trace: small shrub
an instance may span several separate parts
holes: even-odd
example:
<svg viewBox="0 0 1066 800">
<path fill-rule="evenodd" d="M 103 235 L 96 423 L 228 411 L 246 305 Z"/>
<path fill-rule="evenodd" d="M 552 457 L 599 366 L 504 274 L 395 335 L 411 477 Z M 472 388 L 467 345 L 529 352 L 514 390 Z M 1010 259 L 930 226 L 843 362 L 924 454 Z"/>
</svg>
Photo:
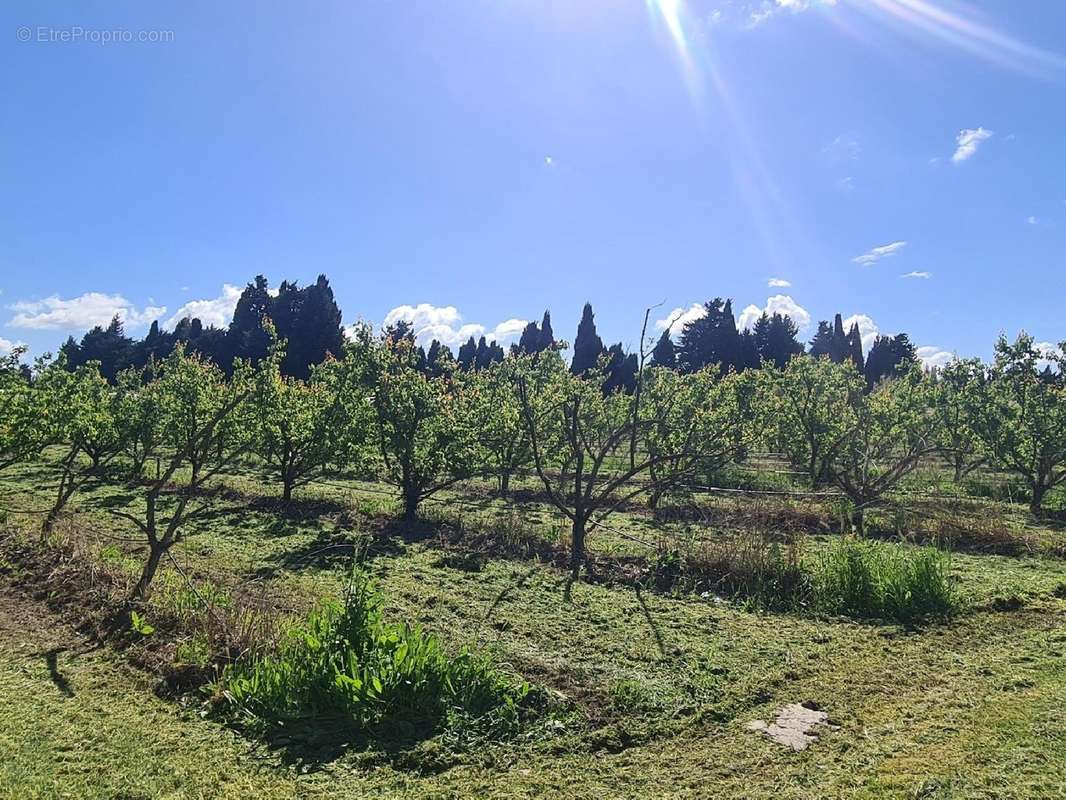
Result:
<svg viewBox="0 0 1066 800">
<path fill-rule="evenodd" d="M 879 617 L 906 622 L 925 617 L 950 615 L 957 607 L 957 599 L 949 580 L 949 560 L 946 554 L 932 547 L 912 549 L 899 545 L 887 545 L 845 538 L 831 545 L 820 558 L 814 579 L 816 601 L 819 607 L 829 612 L 861 617 Z"/>
<path fill-rule="evenodd" d="M 338 719 L 357 730 L 392 721 L 420 723 L 429 729 L 460 729 L 472 725 L 504 734 L 517 724 L 520 706 L 530 692 L 528 684 L 511 682 L 487 659 L 466 651 L 449 658 L 436 638 L 416 626 L 384 622 L 381 597 L 366 578 L 358 573 L 344 605 L 328 604 L 312 612 L 306 621 L 289 629 L 278 649 L 228 667 L 216 688 L 226 706 L 270 726 L 320 715 Z"/>
</svg>

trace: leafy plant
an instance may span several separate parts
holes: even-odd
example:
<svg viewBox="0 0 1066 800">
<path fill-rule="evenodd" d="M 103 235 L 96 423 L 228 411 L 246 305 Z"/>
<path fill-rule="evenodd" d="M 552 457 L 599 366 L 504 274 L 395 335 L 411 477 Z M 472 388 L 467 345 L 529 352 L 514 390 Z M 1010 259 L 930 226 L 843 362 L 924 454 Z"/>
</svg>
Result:
<svg viewBox="0 0 1066 800">
<path fill-rule="evenodd" d="M 416 626 L 386 622 L 382 616 L 382 598 L 364 574 L 356 573 L 344 604 L 325 604 L 311 613 L 306 621 L 291 628 L 278 649 L 227 668 L 216 687 L 225 707 L 270 726 L 321 715 L 341 718 L 357 730 L 399 719 L 420 721 L 431 729 L 459 726 L 474 720 L 503 732 L 517 725 L 520 706 L 531 690 L 527 684 L 513 681 L 501 674 L 488 659 L 465 650 L 454 657 L 447 655 L 436 638 Z"/>
<path fill-rule="evenodd" d="M 149 636 L 155 632 L 155 628 L 151 625 L 136 611 L 130 611 L 131 629 L 143 636 Z"/>
</svg>

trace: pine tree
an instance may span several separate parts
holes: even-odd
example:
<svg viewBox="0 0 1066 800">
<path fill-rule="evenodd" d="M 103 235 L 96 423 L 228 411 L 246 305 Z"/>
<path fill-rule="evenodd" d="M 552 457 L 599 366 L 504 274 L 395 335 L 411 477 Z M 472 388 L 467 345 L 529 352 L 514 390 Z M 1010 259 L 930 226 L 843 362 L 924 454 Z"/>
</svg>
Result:
<svg viewBox="0 0 1066 800">
<path fill-rule="evenodd" d="M 584 307 L 574 343 L 574 352 L 570 369 L 573 374 L 580 375 L 595 367 L 601 354 L 604 350 L 602 342 L 596 331 L 592 306 L 587 302 Z"/>
<path fill-rule="evenodd" d="M 798 329 L 790 317 L 776 313 L 772 317 L 764 313 L 756 323 L 753 331 L 756 348 L 762 363 L 771 363 L 781 369 L 791 358 L 804 350 L 797 340 Z"/>
<path fill-rule="evenodd" d="M 620 391 L 630 394 L 635 391 L 638 366 L 636 353 L 626 354 L 621 343 L 617 343 L 608 347 L 607 354 L 606 373 L 603 385 L 604 394 L 610 394 Z"/>
<path fill-rule="evenodd" d="M 745 329 L 739 334 L 740 346 L 740 355 L 741 369 L 758 369 L 763 365 L 760 357 L 755 335 L 751 329 Z"/>
<path fill-rule="evenodd" d="M 651 365 L 671 369 L 677 369 L 677 362 L 676 349 L 670 335 L 669 330 L 664 330 L 651 353 Z"/>
<path fill-rule="evenodd" d="M 114 383 L 119 372 L 131 365 L 134 354 L 134 342 L 125 335 L 122 320 L 116 314 L 106 329 L 99 326 L 94 327 L 84 335 L 80 343 L 71 348 L 72 337 L 62 350 L 67 356 L 67 367 L 72 370 L 91 361 L 100 362 L 100 373 L 109 383 Z"/>
<path fill-rule="evenodd" d="M 269 316 L 272 310 L 272 299 L 269 294 L 267 279 L 262 275 L 257 275 L 254 281 L 248 284 L 238 300 L 227 335 L 230 340 L 230 352 L 236 357 L 251 360 L 253 364 L 265 358 L 270 344 L 270 338 L 262 326 L 263 319 Z M 227 370 L 231 369 L 231 364 L 218 365 Z"/>
<path fill-rule="evenodd" d="M 809 343 L 809 353 L 813 358 L 824 357 L 831 357 L 833 346 L 832 342 L 833 336 L 833 329 L 829 322 L 823 320 L 818 323 L 818 328 L 816 333 Z"/>
<path fill-rule="evenodd" d="M 740 370 L 742 366 L 740 347 L 740 339 L 732 309 L 731 300 L 715 299 L 705 304 L 704 315 L 686 324 L 683 329 L 679 351 L 679 361 L 682 369 L 687 372 L 694 372 L 716 363 L 723 374 L 730 369 Z"/>
<path fill-rule="evenodd" d="M 877 336 L 866 360 L 865 369 L 865 374 L 868 386 L 872 388 L 884 378 L 893 376 L 899 371 L 917 363 L 916 350 L 905 332 L 894 337 L 888 336 Z"/>
<path fill-rule="evenodd" d="M 320 274 L 315 282 L 299 291 L 300 298 L 296 306 L 296 312 L 291 329 L 287 331 L 276 321 L 279 335 L 288 339 L 289 347 L 282 370 L 288 375 L 303 379 L 309 377 L 312 366 L 322 363 L 328 355 L 339 356 L 343 348 L 344 338 L 342 323 L 342 313 L 336 302 L 334 294 L 325 275 Z"/>
</svg>

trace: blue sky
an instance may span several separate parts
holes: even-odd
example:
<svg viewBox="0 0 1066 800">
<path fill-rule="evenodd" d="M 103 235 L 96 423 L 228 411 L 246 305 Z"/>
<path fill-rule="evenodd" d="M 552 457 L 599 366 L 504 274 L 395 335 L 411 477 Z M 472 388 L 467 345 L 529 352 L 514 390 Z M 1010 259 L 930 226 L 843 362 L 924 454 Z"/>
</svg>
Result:
<svg viewBox="0 0 1066 800">
<path fill-rule="evenodd" d="M 226 319 L 239 288 L 257 273 L 309 282 L 321 271 L 330 277 L 347 322 L 414 317 L 418 329 L 456 340 L 481 329 L 506 335 L 550 308 L 557 335 L 571 340 L 584 300 L 592 300 L 604 340 L 637 344 L 644 307 L 661 303 L 652 319 L 667 320 L 716 295 L 732 297 L 738 314 L 749 306 L 787 310 L 808 328 L 837 312 L 860 318 L 866 333 L 908 331 L 929 359 L 989 354 L 997 333 L 1025 328 L 1043 342 L 1066 338 L 1061 312 L 1066 294 L 1066 2 L 987 0 L 966 5 L 946 0 L 506 0 L 364 0 L 360 2 L 152 3 L 107 1 L 98 3 L 8 2 L 0 13 L 3 109 L 0 211 L 0 348 L 24 341 L 36 355 L 118 312 L 136 336 L 151 322 L 191 311 L 211 322 Z"/>
</svg>

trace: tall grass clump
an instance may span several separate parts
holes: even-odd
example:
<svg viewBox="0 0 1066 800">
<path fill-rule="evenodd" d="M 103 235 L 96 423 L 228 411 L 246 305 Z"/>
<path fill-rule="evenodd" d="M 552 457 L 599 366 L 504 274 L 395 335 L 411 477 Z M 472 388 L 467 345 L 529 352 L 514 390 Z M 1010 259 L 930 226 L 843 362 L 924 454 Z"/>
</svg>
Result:
<svg viewBox="0 0 1066 800">
<path fill-rule="evenodd" d="M 949 556 L 933 547 L 913 548 L 897 545 L 886 545 L 849 538 L 841 539 L 830 545 L 820 558 L 815 571 L 814 582 L 816 603 L 824 611 L 858 617 L 875 617 L 907 622 L 927 617 L 948 616 L 957 609 L 958 600 L 949 580 Z"/>
<path fill-rule="evenodd" d="M 395 722 L 431 733 L 440 730 L 460 730 L 470 727 L 503 735 L 516 726 L 523 703 L 531 688 L 502 674 L 488 658 L 466 651 L 449 657 L 435 636 L 407 623 L 397 624 L 383 620 L 381 596 L 363 574 L 356 574 L 344 603 L 326 604 L 311 612 L 307 619 L 287 630 L 278 648 L 227 668 L 215 689 L 223 705 L 245 719 L 270 727 L 316 718 L 345 723 L 355 732 Z"/>
<path fill-rule="evenodd" d="M 702 542 L 695 550 L 684 557 L 676 568 L 689 582 L 694 591 L 708 590 L 716 594 L 736 598 L 762 608 L 773 609 L 799 608 L 807 604 L 810 591 L 810 579 L 802 564 L 803 540 L 798 538 L 788 542 L 775 541 L 763 532 L 747 531 Z M 660 556 L 657 568 L 658 575 L 670 575 L 671 559 Z"/>
</svg>

